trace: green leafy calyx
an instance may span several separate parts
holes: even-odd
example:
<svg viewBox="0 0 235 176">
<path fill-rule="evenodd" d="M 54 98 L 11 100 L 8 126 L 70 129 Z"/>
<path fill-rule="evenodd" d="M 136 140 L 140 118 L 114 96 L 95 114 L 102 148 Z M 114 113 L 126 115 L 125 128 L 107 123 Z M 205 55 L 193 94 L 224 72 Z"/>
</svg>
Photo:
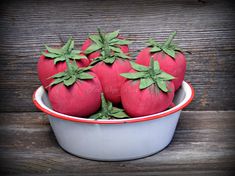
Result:
<svg viewBox="0 0 235 176">
<path fill-rule="evenodd" d="M 182 52 L 182 49 L 180 48 L 176 45 L 172 43 L 173 40 L 176 34 L 176 32 L 173 32 L 163 44 L 161 44 L 157 42 L 152 39 L 149 39 L 147 43 L 147 46 L 151 48 L 150 52 L 153 53 L 159 52 L 162 51 L 173 58 L 175 58 L 176 52 Z"/>
<path fill-rule="evenodd" d="M 48 86 L 52 86 L 57 84 L 62 83 L 67 87 L 72 85 L 78 80 L 83 80 L 92 79 L 95 77 L 88 73 L 87 72 L 93 67 L 91 66 L 79 68 L 78 67 L 75 60 L 73 63 L 69 63 L 71 62 L 67 59 L 66 58 L 67 69 L 66 71 L 62 72 L 56 74 L 51 77 L 50 76 L 50 80 L 52 78 L 55 80 Z"/>
<path fill-rule="evenodd" d="M 156 86 L 161 90 L 164 92 L 168 92 L 172 91 L 168 89 L 167 86 L 167 82 L 175 78 L 171 75 L 166 73 L 161 70 L 160 69 L 158 61 L 154 61 L 154 60 L 152 57 L 150 61 L 150 66 L 148 67 L 141 65 L 138 64 L 134 62 L 130 62 L 132 67 L 136 72 L 123 73 L 121 74 L 120 75 L 128 79 L 133 80 L 140 80 L 140 82 L 139 89 L 141 90 L 145 89 L 154 84 Z"/>
<path fill-rule="evenodd" d="M 110 33 L 104 34 L 98 28 L 98 34 L 96 35 L 90 35 L 89 38 L 93 43 L 86 49 L 85 54 L 89 54 L 99 50 L 101 52 L 101 56 L 98 57 L 94 59 L 95 60 L 91 63 L 92 65 L 94 64 L 102 61 L 106 63 L 107 64 L 113 64 L 115 60 L 119 58 L 124 59 L 128 59 L 130 58 L 128 55 L 124 54 L 122 50 L 118 47 L 121 45 L 127 45 L 131 43 L 130 41 L 118 38 L 119 32 L 119 30 L 115 31 Z"/>
<path fill-rule="evenodd" d="M 81 54 L 81 51 L 79 50 L 75 50 L 74 47 L 74 40 L 71 38 L 69 38 L 65 45 L 63 47 L 59 48 L 52 48 L 45 45 L 47 52 L 42 52 L 42 54 L 48 58 L 54 59 L 54 64 L 58 63 L 56 62 L 61 62 L 66 61 L 66 57 L 67 58 L 74 60 L 87 59 L 87 57 L 79 54 Z"/>
<path fill-rule="evenodd" d="M 124 110 L 119 108 L 113 107 L 112 103 L 111 102 L 106 100 L 102 92 L 101 94 L 101 99 L 102 103 L 100 111 L 99 111 L 95 114 L 91 116 L 90 115 L 90 119 L 109 119 L 113 118 L 120 119 L 129 117 L 124 111 Z"/>
</svg>

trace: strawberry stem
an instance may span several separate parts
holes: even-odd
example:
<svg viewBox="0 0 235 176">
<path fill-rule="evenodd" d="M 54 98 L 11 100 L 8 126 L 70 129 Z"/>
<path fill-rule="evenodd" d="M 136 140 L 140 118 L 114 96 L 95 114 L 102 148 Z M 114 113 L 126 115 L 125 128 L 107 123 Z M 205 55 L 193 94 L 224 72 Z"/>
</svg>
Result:
<svg viewBox="0 0 235 176">
<path fill-rule="evenodd" d="M 175 31 L 172 33 L 171 34 L 163 45 L 163 47 L 168 47 L 169 46 L 176 35 L 176 31 Z"/>
<path fill-rule="evenodd" d="M 97 29 L 101 39 L 104 46 L 104 50 L 105 58 L 108 58 L 110 55 L 111 50 L 110 52 L 110 50 L 108 41 L 106 40 L 104 35 L 102 33 L 99 27 L 98 29 Z"/>
</svg>

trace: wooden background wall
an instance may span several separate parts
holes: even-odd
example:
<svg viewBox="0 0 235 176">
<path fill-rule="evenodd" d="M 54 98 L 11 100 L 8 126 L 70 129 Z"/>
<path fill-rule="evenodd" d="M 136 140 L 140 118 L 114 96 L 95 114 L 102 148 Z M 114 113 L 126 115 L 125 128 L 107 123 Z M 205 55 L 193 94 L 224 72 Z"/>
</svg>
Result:
<svg viewBox="0 0 235 176">
<path fill-rule="evenodd" d="M 73 36 L 79 47 L 86 38 L 88 33 L 96 32 L 97 26 L 106 31 L 111 31 L 117 29 L 121 29 L 122 34 L 132 40 L 131 50 L 135 55 L 137 50 L 145 46 L 144 42 L 150 37 L 154 37 L 161 41 L 165 39 L 170 32 L 176 30 L 178 34 L 175 40 L 186 50 L 192 52 L 192 55 L 187 55 L 188 65 L 186 76 L 186 80 L 192 83 L 196 91 L 196 96 L 194 101 L 186 110 L 235 110 L 235 34 L 235 24 L 233 19 L 235 15 L 234 6 L 232 2 L 225 1 L 195 0 L 167 1 L 141 0 L 129 1 L 113 0 L 93 1 L 89 0 L 71 1 L 46 1 L 42 0 L 34 1 L 8 1 L 0 1 L 0 97 L 0 112 L 9 112 L 37 111 L 32 103 L 31 98 L 33 92 L 40 84 L 37 78 L 36 65 L 40 52 L 43 48 L 43 44 L 55 45 L 60 43 L 59 37 Z"/>
</svg>

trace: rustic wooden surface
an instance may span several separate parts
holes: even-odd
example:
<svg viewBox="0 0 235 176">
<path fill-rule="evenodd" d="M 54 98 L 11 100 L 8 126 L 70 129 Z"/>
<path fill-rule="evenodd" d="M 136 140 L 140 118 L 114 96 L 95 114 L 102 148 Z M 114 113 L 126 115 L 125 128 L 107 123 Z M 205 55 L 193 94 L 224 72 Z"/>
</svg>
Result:
<svg viewBox="0 0 235 176">
<path fill-rule="evenodd" d="M 144 42 L 150 37 L 154 37 L 161 41 L 165 39 L 169 33 L 175 30 L 178 32 L 176 39 L 180 46 L 186 50 L 192 52 L 192 55 L 188 55 L 188 69 L 186 75 L 186 80 L 191 82 L 196 90 L 196 98 L 186 110 L 235 110 L 235 96 L 235 72 L 235 37 L 234 33 L 235 29 L 234 16 L 235 16 L 234 3 L 227 1 L 217 1 L 207 0 L 199 1 L 195 0 L 185 1 L 172 1 L 134 0 L 130 1 L 112 0 L 99 1 L 85 0 L 76 1 L 74 0 L 56 2 L 43 0 L 29 1 L 24 0 L 19 1 L 6 0 L 0 2 L 0 69 L 1 73 L 0 80 L 0 97 L 1 95 L 0 111 L 5 112 L 14 112 L 37 111 L 31 101 L 31 96 L 33 92 L 40 84 L 37 78 L 36 65 L 40 52 L 43 48 L 43 44 L 55 45 L 60 43 L 59 36 L 63 38 L 72 35 L 79 46 L 86 38 L 88 33 L 95 33 L 97 26 L 106 31 L 111 31 L 117 29 L 121 29 L 121 33 L 134 42 L 131 46 L 131 51 L 135 56 L 138 50 L 145 46 Z"/>
<path fill-rule="evenodd" d="M 63 175 L 115 175 L 133 176 L 140 175 L 209 175 L 231 175 L 235 174 L 235 135 L 234 131 L 235 127 L 235 111 L 209 111 L 205 112 L 199 111 L 190 112 L 188 111 L 182 113 L 175 135 L 172 142 L 166 149 L 155 155 L 142 159 L 132 161 L 118 162 L 100 162 L 83 159 L 68 154 L 59 147 L 56 141 L 53 133 L 44 114 L 36 112 L 32 113 L 1 113 L 0 124 L 0 169 L 2 174 L 9 175 L 54 175 L 58 176 Z"/>
</svg>

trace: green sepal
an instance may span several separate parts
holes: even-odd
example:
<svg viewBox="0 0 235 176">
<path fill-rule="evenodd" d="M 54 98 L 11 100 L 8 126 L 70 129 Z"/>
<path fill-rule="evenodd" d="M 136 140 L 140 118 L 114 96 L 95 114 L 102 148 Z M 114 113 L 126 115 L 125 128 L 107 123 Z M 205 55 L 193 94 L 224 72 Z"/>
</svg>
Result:
<svg viewBox="0 0 235 176">
<path fill-rule="evenodd" d="M 49 58 L 54 58 L 58 57 L 58 55 L 54 53 L 50 53 L 42 52 L 42 56 L 43 55 Z"/>
<path fill-rule="evenodd" d="M 162 72 L 157 76 L 163 80 L 168 81 L 174 79 L 175 79 L 175 77 L 165 72 Z"/>
<path fill-rule="evenodd" d="M 93 44 L 91 45 L 86 49 L 85 54 L 89 54 L 99 50 L 100 48 L 101 50 L 101 46 L 98 46 L 97 44 Z"/>
<path fill-rule="evenodd" d="M 147 43 L 147 46 L 151 48 L 150 51 L 152 53 L 163 52 L 171 57 L 175 59 L 176 53 L 177 52 L 182 52 L 182 49 L 180 48 L 172 42 L 176 34 L 175 30 L 162 45 L 152 39 L 149 39 Z"/>
<path fill-rule="evenodd" d="M 141 90 L 147 88 L 153 84 L 154 84 L 154 81 L 150 78 L 143 78 L 139 80 L 141 81 L 140 82 L 139 89 Z"/>
<path fill-rule="evenodd" d="M 76 81 L 76 79 L 77 81 L 76 76 L 73 75 L 68 79 L 63 80 L 64 85 L 68 87 L 69 86 L 73 85 Z"/>
<path fill-rule="evenodd" d="M 90 54 L 97 51 L 100 51 L 101 55 L 100 57 L 91 63 L 93 65 L 97 63 L 102 61 L 107 64 L 112 64 L 114 63 L 116 59 L 129 59 L 131 58 L 118 47 L 121 45 L 125 45 L 130 44 L 130 41 L 122 39 L 117 38 L 119 34 L 119 30 L 115 31 L 110 33 L 104 34 L 98 28 L 98 34 L 96 35 L 89 35 L 90 40 L 94 41 L 93 42 L 85 51 L 85 54 Z"/>
<path fill-rule="evenodd" d="M 48 47 L 50 46 L 45 45 L 46 50 L 50 53 L 53 53 L 57 55 L 62 54 L 62 50 L 60 49 L 54 48 Z"/>
<path fill-rule="evenodd" d="M 158 87 L 164 92 L 168 92 L 167 86 L 165 81 L 161 79 L 156 79 Z"/>
<path fill-rule="evenodd" d="M 135 69 L 137 71 L 147 71 L 150 69 L 148 67 L 138 64 L 132 61 L 130 63 L 133 69 Z"/>
<path fill-rule="evenodd" d="M 92 41 L 96 43 L 96 45 L 101 46 L 102 44 L 102 42 L 99 36 L 97 35 L 89 35 L 89 37 Z"/>
<path fill-rule="evenodd" d="M 56 74 L 49 78 L 49 79 L 53 78 L 55 80 L 48 86 L 53 86 L 55 85 L 63 82 L 64 85 L 68 87 L 72 85 L 78 80 L 84 80 L 93 79 L 94 77 L 94 76 L 88 73 L 85 72 L 87 72 L 93 67 L 91 66 L 79 68 L 78 67 L 75 61 L 71 64 L 70 62 L 70 68 L 63 72 L 60 72 Z"/>
<path fill-rule="evenodd" d="M 114 39 L 110 41 L 110 45 L 113 45 L 111 46 L 116 45 L 128 45 L 132 43 L 132 42 L 128 40 L 115 38 L 116 39 Z"/>
<path fill-rule="evenodd" d="M 105 38 L 109 41 L 118 37 L 119 33 L 119 30 L 117 30 L 110 33 L 107 33 L 105 36 Z"/>
<path fill-rule="evenodd" d="M 173 58 L 175 58 L 175 50 L 170 49 L 166 48 L 163 48 L 163 51 L 167 54 Z"/>
<path fill-rule="evenodd" d="M 103 60 L 103 62 L 105 62 L 107 64 L 113 64 L 115 60 L 115 57 L 110 57 Z"/>
<path fill-rule="evenodd" d="M 84 55 L 80 55 L 81 51 L 79 50 L 74 50 L 74 40 L 70 37 L 69 39 L 63 47 L 59 48 L 52 48 L 45 45 L 45 47 L 48 52 L 42 52 L 43 55 L 48 58 L 54 59 L 54 64 L 57 64 L 58 62 L 62 62 L 66 61 L 67 57 L 69 59 L 75 60 L 86 59 L 88 58 Z"/>
<path fill-rule="evenodd" d="M 61 56 L 54 59 L 54 64 L 58 64 L 56 63 L 60 61 L 65 61 L 65 58 Z"/>
<path fill-rule="evenodd" d="M 80 73 L 78 76 L 79 79 L 93 79 L 95 77 L 89 74 L 84 72 L 85 73 Z"/>
<path fill-rule="evenodd" d="M 119 74 L 122 76 L 128 79 L 133 80 L 140 80 L 139 89 L 141 90 L 145 89 L 154 84 L 157 87 L 164 92 L 169 92 L 169 90 L 167 88 L 167 82 L 175 78 L 171 75 L 160 70 L 160 67 L 158 61 L 154 61 L 154 60 L 152 57 L 150 61 L 150 66 L 148 67 L 131 62 L 131 64 L 132 68 L 137 72 L 131 72 Z"/>
<path fill-rule="evenodd" d="M 137 79 L 144 78 L 148 75 L 147 74 L 146 72 L 135 72 L 131 73 L 124 73 L 120 74 L 121 76 L 129 79 Z"/>
<path fill-rule="evenodd" d="M 115 107 L 114 108 L 111 102 L 106 100 L 103 93 L 101 93 L 101 102 L 102 102 L 100 110 L 96 113 L 90 116 L 89 118 L 92 119 L 96 119 L 94 120 L 101 119 L 109 119 L 114 118 L 121 119 L 130 117 L 123 111 L 125 110 Z"/>
</svg>

